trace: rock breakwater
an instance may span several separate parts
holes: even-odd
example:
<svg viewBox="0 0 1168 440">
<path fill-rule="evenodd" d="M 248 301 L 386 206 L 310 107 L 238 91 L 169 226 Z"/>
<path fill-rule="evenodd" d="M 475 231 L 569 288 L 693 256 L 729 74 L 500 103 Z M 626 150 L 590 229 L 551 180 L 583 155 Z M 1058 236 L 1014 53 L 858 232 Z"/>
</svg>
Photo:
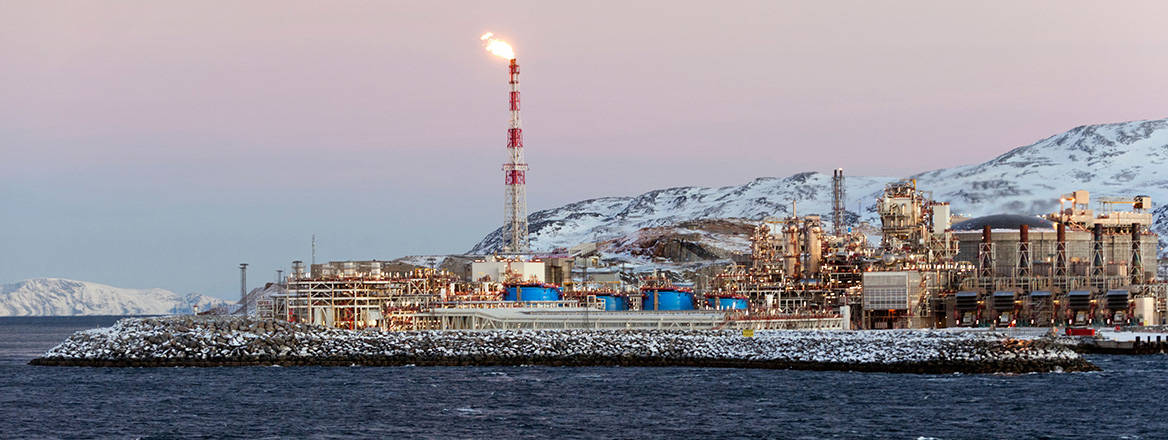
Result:
<svg viewBox="0 0 1168 440">
<path fill-rule="evenodd" d="M 1065 345 L 1038 340 L 1022 341 L 991 333 L 960 333 L 920 330 L 851 332 L 831 331 L 756 331 L 753 338 L 734 331 L 606 330 L 423 331 L 403 332 L 355 331 L 237 317 L 184 317 L 122 319 L 111 327 L 78 332 L 33 361 L 33 365 L 127 367 L 287 365 L 440 366 L 472 365 L 489 366 L 527 365 L 580 366 L 682 366 L 830 370 L 917 373 L 1020 373 L 1062 371 L 1089 371 L 1099 369 Z"/>
</svg>

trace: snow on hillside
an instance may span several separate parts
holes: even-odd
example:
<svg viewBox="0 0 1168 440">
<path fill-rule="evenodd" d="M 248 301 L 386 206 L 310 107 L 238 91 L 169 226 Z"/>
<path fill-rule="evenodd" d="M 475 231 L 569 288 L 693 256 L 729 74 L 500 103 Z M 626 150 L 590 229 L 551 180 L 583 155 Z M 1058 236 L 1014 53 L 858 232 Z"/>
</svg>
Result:
<svg viewBox="0 0 1168 440">
<path fill-rule="evenodd" d="M 1092 191 L 1093 206 L 1100 196 L 1131 197 L 1140 194 L 1152 195 L 1154 206 L 1168 202 L 1168 176 L 1162 173 L 1168 169 L 1168 119 L 1083 126 L 1010 151 L 982 164 L 957 167 L 927 172 L 916 176 L 920 186 L 932 190 L 936 199 L 950 201 L 957 210 L 980 214 L 1007 212 L 1030 214 L 1050 213 L 1056 210 L 1060 195 L 1079 189 Z"/>
<path fill-rule="evenodd" d="M 680 187 L 653 191 L 633 197 L 609 197 L 578 202 L 553 209 L 538 211 L 529 216 L 531 249 L 549 250 L 559 247 L 569 247 L 584 242 L 608 240 L 630 235 L 642 228 L 668 226 L 691 220 L 733 218 L 757 220 L 770 216 L 791 216 L 791 201 L 797 200 L 796 210 L 799 215 L 822 214 L 826 221 L 831 209 L 831 176 L 808 171 L 785 178 L 758 178 L 744 185 L 717 188 L 695 187 Z M 858 213 L 854 210 L 859 203 L 872 204 L 866 195 L 879 191 L 890 178 L 848 177 L 847 205 L 853 222 Z M 490 234 L 474 247 L 469 253 L 489 253 L 501 246 L 501 229 Z"/>
<path fill-rule="evenodd" d="M 1010 151 L 982 164 L 931 171 L 917 175 L 918 185 L 933 191 L 935 199 L 951 202 L 955 212 L 979 215 L 998 213 L 1043 214 L 1057 210 L 1059 196 L 1082 188 L 1091 192 L 1091 208 L 1099 212 L 1098 201 L 1103 197 L 1129 198 L 1138 195 L 1151 195 L 1154 211 L 1154 229 L 1163 239 L 1168 236 L 1168 147 L 1168 119 L 1082 126 Z"/>
<path fill-rule="evenodd" d="M 202 310 L 229 303 L 225 300 L 192 293 L 184 295 L 162 289 L 135 289 L 119 288 L 95 283 L 53 278 L 37 278 L 0 286 L 0 316 L 64 316 L 87 315 L 150 315 L 192 312 L 192 306 L 196 305 Z"/>
<path fill-rule="evenodd" d="M 1046 214 L 1056 209 L 1060 195 L 1081 189 L 1091 191 L 1093 201 L 1105 196 L 1130 197 L 1141 194 L 1150 195 L 1155 207 L 1155 231 L 1168 238 L 1168 172 L 1168 123 L 1167 119 L 1083 126 L 1010 151 L 984 163 L 925 172 L 911 177 L 918 179 L 918 188 L 932 192 L 935 200 L 951 202 L 954 213 L 976 216 L 999 213 Z M 791 200 L 797 200 L 798 215 L 820 214 L 829 222 L 831 205 L 831 175 L 808 171 L 785 178 L 759 178 L 743 185 L 718 188 L 682 187 L 652 191 L 633 197 L 609 197 L 587 200 L 533 213 L 529 217 L 531 247 L 541 252 L 586 242 L 610 240 L 636 235 L 639 229 L 668 226 L 691 220 L 730 218 L 757 220 L 769 216 L 790 216 Z M 885 185 L 895 178 L 846 176 L 847 222 L 853 225 L 862 220 L 878 223 L 874 203 Z M 470 253 L 490 253 L 501 246 L 501 230 L 494 231 L 473 247 Z"/>
</svg>

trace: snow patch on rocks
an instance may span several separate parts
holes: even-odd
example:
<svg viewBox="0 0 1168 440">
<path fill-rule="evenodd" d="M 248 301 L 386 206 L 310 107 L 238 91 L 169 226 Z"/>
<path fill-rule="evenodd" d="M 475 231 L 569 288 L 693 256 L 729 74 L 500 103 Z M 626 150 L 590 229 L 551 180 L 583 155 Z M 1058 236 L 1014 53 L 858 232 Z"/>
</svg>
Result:
<svg viewBox="0 0 1168 440">
<path fill-rule="evenodd" d="M 967 333 L 921 330 L 843 332 L 837 331 L 755 331 L 754 337 L 745 337 L 738 331 L 618 330 L 536 330 L 383 332 L 373 330 L 353 331 L 302 324 L 258 320 L 244 317 L 169 317 L 122 319 L 111 327 L 78 332 L 33 362 L 42 365 L 132 366 L 295 365 L 553 365 L 707 366 L 822 369 L 904 372 L 1020 372 L 1095 369 L 1066 345 L 1013 339 L 997 333 Z"/>
</svg>

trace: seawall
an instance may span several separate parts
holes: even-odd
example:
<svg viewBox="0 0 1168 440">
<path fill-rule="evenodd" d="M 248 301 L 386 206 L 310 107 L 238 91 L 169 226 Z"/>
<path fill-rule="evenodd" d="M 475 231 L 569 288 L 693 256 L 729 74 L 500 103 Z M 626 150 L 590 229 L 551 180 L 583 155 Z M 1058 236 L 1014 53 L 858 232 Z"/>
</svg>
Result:
<svg viewBox="0 0 1168 440">
<path fill-rule="evenodd" d="M 837 331 L 756 331 L 752 338 L 733 331 L 611 330 L 535 330 L 392 332 L 340 330 L 302 324 L 238 318 L 182 317 L 123 319 L 111 327 L 78 332 L 29 364 L 62 366 L 121 367 L 200 367 L 274 365 L 295 366 L 319 365 L 332 366 L 505 366 L 528 365 L 575 366 L 672 366 L 787 369 L 939 374 L 948 373 L 1023 373 L 1059 371 L 1090 371 L 1098 369 L 1065 344 L 1011 339 L 996 333 L 971 333 L 918 330 L 849 332 Z"/>
</svg>

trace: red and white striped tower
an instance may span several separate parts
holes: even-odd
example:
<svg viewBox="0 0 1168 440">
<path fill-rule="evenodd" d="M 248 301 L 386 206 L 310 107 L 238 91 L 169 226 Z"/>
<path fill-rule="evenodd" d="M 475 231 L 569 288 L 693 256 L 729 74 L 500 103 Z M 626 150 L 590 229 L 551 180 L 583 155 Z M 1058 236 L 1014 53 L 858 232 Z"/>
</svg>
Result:
<svg viewBox="0 0 1168 440">
<path fill-rule="evenodd" d="M 519 68 L 516 58 L 511 58 L 509 62 L 510 78 L 509 85 L 510 117 L 507 143 L 508 161 L 502 165 L 505 177 L 505 193 L 503 235 L 503 252 L 529 252 L 526 198 L 526 184 L 525 173 L 528 167 L 524 160 L 520 111 Z"/>
</svg>

